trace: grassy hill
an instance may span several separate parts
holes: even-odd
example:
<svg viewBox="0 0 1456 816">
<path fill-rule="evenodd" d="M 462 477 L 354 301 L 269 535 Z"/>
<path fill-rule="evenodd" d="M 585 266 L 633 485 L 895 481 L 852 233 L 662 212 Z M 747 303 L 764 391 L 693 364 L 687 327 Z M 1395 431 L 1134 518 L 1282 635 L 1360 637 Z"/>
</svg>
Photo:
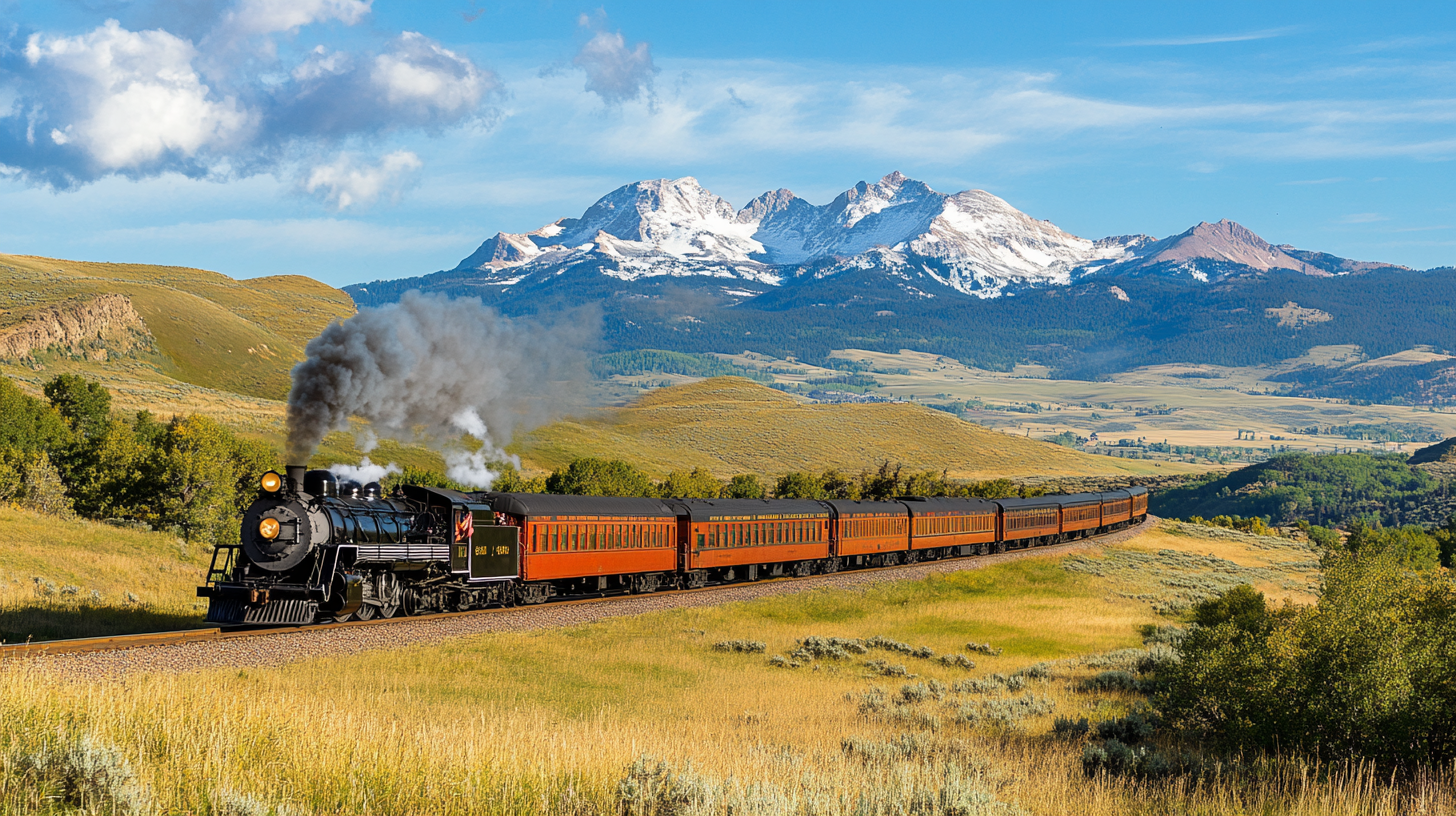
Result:
<svg viewBox="0 0 1456 816">
<path fill-rule="evenodd" d="M 142 320 L 150 340 L 129 366 L 119 361 L 106 369 L 130 368 L 145 380 L 168 380 L 247 396 L 281 399 L 288 393 L 290 367 L 302 357 L 303 346 L 331 321 L 353 314 L 353 302 L 342 292 L 303 276 L 277 276 L 238 281 L 215 272 L 181 267 L 67 261 L 33 256 L 0 255 L 0 334 L 21 324 L 29 317 L 48 308 L 82 303 L 101 295 L 124 294 Z M 64 369 L 70 361 L 39 353 L 38 364 Z"/>
<path fill-rule="evenodd" d="M 1411 465 L 1440 463 L 1445 464 L 1456 462 L 1456 436 L 1418 450 L 1410 456 L 1407 462 Z"/>
<path fill-rule="evenodd" d="M 1088 455 L 1063 447 L 993 431 L 915 404 L 810 404 L 742 378 L 723 377 L 652 391 L 625 408 L 605 409 L 595 418 L 557 422 L 528 434 L 511 447 L 530 465 L 548 469 L 559 467 L 580 456 L 594 456 L 629 460 L 656 477 L 674 469 L 704 467 L 721 477 L 744 473 L 773 476 L 796 470 L 819 470 L 830 467 L 854 471 L 888 460 L 915 469 L 948 470 L 954 478 L 991 478 L 1005 476 L 1080 476 L 1174 472 L 1172 462 L 1154 470 L 1153 463 Z"/>
</svg>

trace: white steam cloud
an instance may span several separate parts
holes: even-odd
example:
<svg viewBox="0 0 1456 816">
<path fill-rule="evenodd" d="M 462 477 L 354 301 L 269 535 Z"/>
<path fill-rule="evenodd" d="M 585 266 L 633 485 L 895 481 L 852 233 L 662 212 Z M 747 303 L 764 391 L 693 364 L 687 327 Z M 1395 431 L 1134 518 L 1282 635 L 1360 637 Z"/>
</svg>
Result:
<svg viewBox="0 0 1456 816">
<path fill-rule="evenodd" d="M 477 486 L 488 486 L 498 474 L 492 464 L 519 463 L 501 450 L 515 432 L 541 423 L 579 403 L 580 389 L 586 381 L 587 349 L 595 337 L 599 320 L 576 315 L 550 325 L 536 320 L 504 318 L 475 298 L 453 299 L 411 291 L 394 304 L 363 309 L 349 320 L 332 325 L 306 346 L 307 359 L 294 368 L 288 410 L 290 459 L 305 462 L 328 432 L 347 428 L 352 417 L 367 420 L 373 433 L 398 440 L 423 441 L 444 451 L 450 478 Z M 454 441 L 464 432 L 483 443 L 473 454 Z"/>
<path fill-rule="evenodd" d="M 372 482 L 379 482 L 389 475 L 400 472 L 400 468 L 393 463 L 382 465 L 373 464 L 367 456 L 361 460 L 359 465 L 336 464 L 329 467 L 329 470 L 339 482 L 352 481 L 362 485 Z"/>
</svg>

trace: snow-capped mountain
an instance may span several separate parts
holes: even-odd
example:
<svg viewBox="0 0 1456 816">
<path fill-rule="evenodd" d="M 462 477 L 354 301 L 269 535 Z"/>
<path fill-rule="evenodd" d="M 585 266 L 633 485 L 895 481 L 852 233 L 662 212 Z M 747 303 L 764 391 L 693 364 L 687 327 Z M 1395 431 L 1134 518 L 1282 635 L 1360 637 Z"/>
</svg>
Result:
<svg viewBox="0 0 1456 816">
<path fill-rule="evenodd" d="M 886 260 L 964 293 L 991 298 L 1010 288 L 1069 283 L 1076 271 L 1134 257 L 1131 250 L 1149 240 L 1143 235 L 1093 241 L 1069 234 L 1049 222 L 1033 219 L 990 193 L 976 189 L 949 196 L 895 171 L 872 185 L 861 182 L 826 205 L 814 206 L 785 189 L 765 193 L 738 210 L 691 178 L 636 182 L 619 188 L 595 203 L 578 219 L 564 219 L 527 234 L 496 234 L 452 271 L 474 271 L 496 285 L 510 285 L 563 266 L 599 261 L 602 273 L 625 281 L 658 276 L 712 276 L 775 286 L 800 273 L 792 267 L 831 259 L 831 268 L 814 270 L 817 277 Z"/>
<path fill-rule="evenodd" d="M 1160 241 L 1141 233 L 1088 240 L 1028 215 L 982 189 L 947 195 L 894 171 L 872 184 L 860 182 L 825 205 L 813 205 L 785 188 L 764 193 L 738 209 L 691 177 L 633 182 L 609 193 L 576 218 L 564 218 L 526 234 L 496 233 L 454 269 L 417 279 L 377 282 L 345 288 L 360 302 L 387 302 L 415 285 L 507 297 L 520 293 L 567 292 L 576 300 L 640 293 L 643 284 L 674 282 L 704 284 L 734 302 L 840 276 L 849 287 L 890 287 L 904 295 L 923 299 L 958 293 L 984 298 L 1073 283 L 1089 275 L 1155 275 L 1207 281 L 1234 274 L 1288 270 L 1318 277 L 1363 272 L 1387 266 L 1273 245 L 1233 221 L 1202 224 Z"/>
</svg>

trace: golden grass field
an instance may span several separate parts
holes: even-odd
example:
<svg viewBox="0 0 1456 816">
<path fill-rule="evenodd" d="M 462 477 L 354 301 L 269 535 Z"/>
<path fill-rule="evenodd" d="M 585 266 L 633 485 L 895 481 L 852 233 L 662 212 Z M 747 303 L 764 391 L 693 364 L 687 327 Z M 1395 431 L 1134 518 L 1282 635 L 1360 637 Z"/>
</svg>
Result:
<svg viewBox="0 0 1456 816">
<path fill-rule="evenodd" d="M 650 391 L 623 408 L 604 409 L 594 418 L 556 422 L 522 437 L 510 448 L 533 464 L 547 469 L 564 465 L 580 455 L 627 459 L 659 477 L 671 470 L 703 467 L 721 478 L 745 472 L 774 477 L 790 471 L 835 468 L 853 472 L 887 461 L 914 470 L 946 470 L 954 478 L 1144 474 L 1186 472 L 1181 464 L 1096 457 L 1035 440 L 1019 439 L 962 421 L 946 413 L 913 404 L 812 404 L 741 378 L 726 377 Z"/>
<path fill-rule="evenodd" d="M 1140 625 L 1166 623 L 1146 600 L 1176 581 L 1275 567 L 1310 555 L 1299 543 L 1222 533 L 1219 540 L 1191 537 L 1172 527 L 1080 560 L 1093 565 L 1128 557 L 1162 557 L 1165 567 L 1110 578 L 1067 569 L 1056 553 L 970 571 L 859 590 L 829 590 L 708 608 L 672 611 L 536 633 L 482 635 L 436 645 L 318 660 L 280 667 L 80 681 L 21 664 L 0 668 L 0 814 L 44 811 L 49 790 L 24 774 L 25 757 L 52 745 L 88 739 L 94 753 L 116 750 L 133 777 L 129 792 L 150 812 L 331 814 L 902 813 L 941 814 L 1343 814 L 1452 813 L 1452 786 L 1446 777 L 1393 786 L 1359 768 L 1325 768 L 1290 758 L 1192 781 L 1142 783 L 1082 775 L 1080 742 L 1050 735 L 1053 716 L 1110 718 L 1134 700 L 1126 692 L 1081 692 L 1076 684 L 1100 665 L 1081 656 L 1141 646 Z M 777 669 L 766 659 L 807 636 L 884 637 L 946 654 L 964 652 L 966 642 L 988 642 L 1005 650 L 998 656 L 974 655 L 975 669 L 948 668 L 937 661 L 875 651 L 867 656 L 905 665 L 915 678 L 872 676 L 862 657 Z M 698 798 L 695 806 L 633 809 L 621 783 L 630 766 L 642 756 L 663 759 Z M 954 691 L 953 683 L 1050 661 L 1054 677 L 1011 694 Z M 989 725 L 964 722 L 960 712 L 1027 693 L 1052 702 L 1051 712 Z M 764 641 L 767 654 L 721 653 L 711 645 L 732 638 Z M 1293 568 L 1274 583 L 1308 581 L 1308 571 Z M 1212 551 L 1225 561 L 1182 569 Z"/>
</svg>

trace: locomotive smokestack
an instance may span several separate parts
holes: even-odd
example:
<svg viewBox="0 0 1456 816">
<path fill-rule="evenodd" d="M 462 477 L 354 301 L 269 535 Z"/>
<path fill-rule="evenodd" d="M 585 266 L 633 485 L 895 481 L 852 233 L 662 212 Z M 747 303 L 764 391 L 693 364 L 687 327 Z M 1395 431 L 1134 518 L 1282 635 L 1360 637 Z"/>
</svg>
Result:
<svg viewBox="0 0 1456 816">
<path fill-rule="evenodd" d="M 303 491 L 303 484 L 306 467 L 303 465 L 288 465 L 285 469 L 289 488 L 292 492 L 297 493 Z"/>
</svg>

